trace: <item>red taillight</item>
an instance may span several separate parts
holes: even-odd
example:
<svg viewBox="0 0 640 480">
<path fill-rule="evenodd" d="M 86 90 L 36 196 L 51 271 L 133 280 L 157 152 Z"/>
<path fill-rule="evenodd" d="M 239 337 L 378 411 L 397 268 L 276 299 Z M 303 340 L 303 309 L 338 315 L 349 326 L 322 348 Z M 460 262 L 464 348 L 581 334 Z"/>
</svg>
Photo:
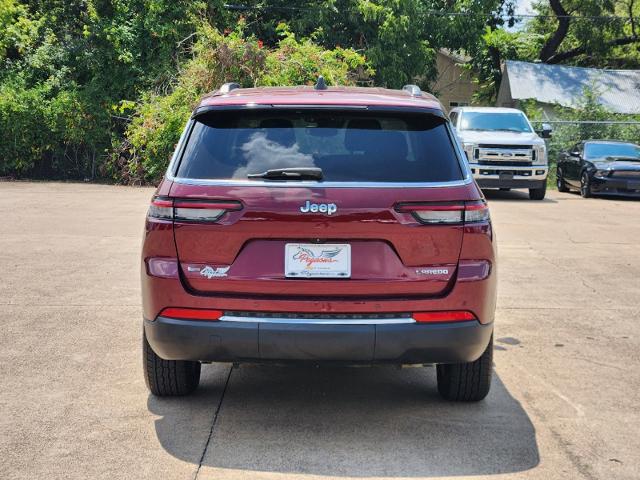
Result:
<svg viewBox="0 0 640 480">
<path fill-rule="evenodd" d="M 241 202 L 224 200 L 219 201 L 215 200 L 203 200 L 173 199 L 165 197 L 155 197 L 152 202 L 147 215 L 152 218 L 191 222 L 212 222 L 217 220 L 227 212 L 241 210 L 242 206 Z"/>
<path fill-rule="evenodd" d="M 449 322 L 464 321 L 477 320 L 474 314 L 468 311 L 436 311 L 434 312 L 418 312 L 411 314 L 414 320 L 419 323 L 436 323 Z"/>
<path fill-rule="evenodd" d="M 218 320 L 223 316 L 223 312 L 219 310 L 184 308 L 179 308 L 171 307 L 163 309 L 160 313 L 159 316 L 177 319 L 190 320 L 199 320 L 214 321 Z"/>
<path fill-rule="evenodd" d="M 489 211 L 484 201 L 479 201 L 475 202 L 435 203 L 404 203 L 396 205 L 396 211 L 403 213 L 411 213 L 420 223 L 427 224 L 463 224 L 484 222 L 489 220 Z"/>
</svg>

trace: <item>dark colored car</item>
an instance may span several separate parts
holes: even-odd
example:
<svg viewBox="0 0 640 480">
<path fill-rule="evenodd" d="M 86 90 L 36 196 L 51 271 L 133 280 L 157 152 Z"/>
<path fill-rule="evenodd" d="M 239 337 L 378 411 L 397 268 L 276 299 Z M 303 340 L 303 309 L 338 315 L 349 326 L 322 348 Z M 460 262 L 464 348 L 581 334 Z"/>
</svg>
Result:
<svg viewBox="0 0 640 480">
<path fill-rule="evenodd" d="M 564 192 L 578 188 L 582 196 L 586 198 L 595 195 L 614 195 L 640 197 L 640 146 L 632 143 L 608 140 L 591 140 L 576 144 L 570 151 L 561 153 L 557 168 L 557 186 L 559 191 Z"/>
<path fill-rule="evenodd" d="M 179 395 L 191 392 L 198 386 L 201 363 L 221 362 L 378 364 L 437 364 L 438 389 L 446 399 L 474 401 L 486 397 L 491 381 L 496 279 L 494 236 L 487 207 L 438 100 L 410 85 L 403 90 L 301 87 L 241 89 L 228 84 L 202 101 L 189 120 L 166 174 L 153 197 L 146 222 L 141 264 L 144 323 L 144 370 L 148 387 L 154 395 Z"/>
</svg>

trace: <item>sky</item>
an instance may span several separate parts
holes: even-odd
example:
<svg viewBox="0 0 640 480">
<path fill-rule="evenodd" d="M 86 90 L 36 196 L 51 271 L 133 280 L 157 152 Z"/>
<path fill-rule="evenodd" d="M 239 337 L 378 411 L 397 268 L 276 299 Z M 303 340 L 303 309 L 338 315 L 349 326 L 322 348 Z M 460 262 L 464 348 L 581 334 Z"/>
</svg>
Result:
<svg viewBox="0 0 640 480">
<path fill-rule="evenodd" d="M 518 0 L 518 4 L 517 6 L 516 13 L 521 14 L 529 14 L 533 13 L 531 6 L 533 2 L 533 0 Z"/>
</svg>

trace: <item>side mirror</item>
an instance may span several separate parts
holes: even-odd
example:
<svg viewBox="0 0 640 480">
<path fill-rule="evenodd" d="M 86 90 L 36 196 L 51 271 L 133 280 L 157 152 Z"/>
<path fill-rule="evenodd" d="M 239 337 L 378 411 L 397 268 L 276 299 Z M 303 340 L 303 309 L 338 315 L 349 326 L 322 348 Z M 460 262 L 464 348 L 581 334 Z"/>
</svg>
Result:
<svg viewBox="0 0 640 480">
<path fill-rule="evenodd" d="M 580 152 L 577 150 L 573 150 L 569 152 L 569 155 L 573 157 L 578 157 L 580 156 Z"/>
<path fill-rule="evenodd" d="M 547 139 L 552 137 L 552 133 L 553 129 L 551 125 L 547 123 L 542 123 L 542 128 L 540 132 L 540 136 L 543 138 Z"/>
</svg>

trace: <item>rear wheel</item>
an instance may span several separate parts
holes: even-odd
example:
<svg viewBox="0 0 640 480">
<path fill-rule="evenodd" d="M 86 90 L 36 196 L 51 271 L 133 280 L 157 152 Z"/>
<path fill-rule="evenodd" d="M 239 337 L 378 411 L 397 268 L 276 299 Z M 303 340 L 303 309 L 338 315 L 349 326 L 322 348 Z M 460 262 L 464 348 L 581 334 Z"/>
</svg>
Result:
<svg viewBox="0 0 640 480">
<path fill-rule="evenodd" d="M 569 190 L 567 186 L 566 185 L 563 175 L 562 170 L 558 168 L 557 171 L 557 188 L 559 192 L 568 192 Z"/>
<path fill-rule="evenodd" d="M 539 188 L 529 189 L 529 198 L 532 200 L 542 200 L 545 198 L 547 186 L 545 181 L 543 187 Z"/>
<path fill-rule="evenodd" d="M 583 172 L 581 178 L 580 193 L 583 198 L 590 198 L 592 195 L 590 181 L 589 176 L 587 172 Z"/>
<path fill-rule="evenodd" d="M 437 377 L 438 391 L 443 398 L 454 401 L 469 401 L 467 402 L 479 401 L 485 398 L 490 390 L 492 374 L 493 338 L 492 336 L 486 349 L 480 358 L 473 362 L 454 364 L 445 364 L 437 365 Z"/>
<path fill-rule="evenodd" d="M 186 395 L 194 391 L 198 387 L 200 376 L 201 366 L 200 362 L 167 360 L 163 359 L 156 354 L 151 347 L 148 342 L 145 335 L 143 333 L 143 367 L 146 384 L 151 393 L 157 396 L 177 396 Z"/>
</svg>

